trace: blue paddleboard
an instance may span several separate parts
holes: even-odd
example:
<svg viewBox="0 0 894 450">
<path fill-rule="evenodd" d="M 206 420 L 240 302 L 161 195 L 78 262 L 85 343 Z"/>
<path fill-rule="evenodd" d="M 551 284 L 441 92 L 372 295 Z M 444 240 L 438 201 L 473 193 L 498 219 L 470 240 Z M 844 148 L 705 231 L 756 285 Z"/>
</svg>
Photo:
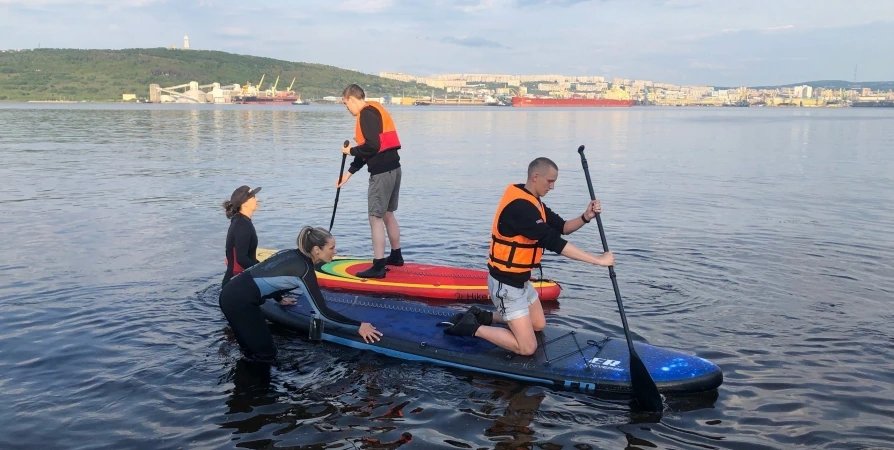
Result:
<svg viewBox="0 0 894 450">
<path fill-rule="evenodd" d="M 383 335 L 380 341 L 368 345 L 357 333 L 356 328 L 326 321 L 322 324 L 321 339 L 345 346 L 372 351 L 400 359 L 422 361 L 543 384 L 592 391 L 630 393 L 632 389 L 629 368 L 629 352 L 625 338 L 604 337 L 585 331 L 578 331 L 551 325 L 548 319 L 546 329 L 538 335 L 538 348 L 532 356 L 518 356 L 479 338 L 451 336 L 443 332 L 443 323 L 459 311 L 450 308 L 432 307 L 415 302 L 384 300 L 354 294 L 323 292 L 330 309 L 357 320 L 372 323 Z M 723 378 L 721 369 L 710 361 L 681 352 L 635 342 L 634 347 L 662 394 L 712 391 L 721 385 Z M 306 334 L 312 325 L 313 310 L 304 296 L 299 295 L 295 306 L 282 306 L 270 298 L 260 307 L 268 320 Z"/>
</svg>

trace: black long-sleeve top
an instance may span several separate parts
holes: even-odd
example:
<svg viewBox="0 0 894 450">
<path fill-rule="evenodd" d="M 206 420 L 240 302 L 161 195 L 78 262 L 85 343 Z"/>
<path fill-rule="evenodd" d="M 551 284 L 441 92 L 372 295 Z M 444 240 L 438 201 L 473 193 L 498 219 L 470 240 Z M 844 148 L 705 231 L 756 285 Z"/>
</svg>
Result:
<svg viewBox="0 0 894 450">
<path fill-rule="evenodd" d="M 371 175 L 387 172 L 400 167 L 400 158 L 397 149 L 393 149 L 379 153 L 380 141 L 380 135 L 383 131 L 383 121 L 380 112 L 372 106 L 365 106 L 360 113 L 360 125 L 365 143 L 350 148 L 350 153 L 354 158 L 349 167 L 349 172 L 353 174 L 360 170 L 366 164 L 368 171 Z"/>
<path fill-rule="evenodd" d="M 314 310 L 328 320 L 353 325 L 360 326 L 361 322 L 344 316 L 328 307 L 324 297 L 318 285 L 315 271 L 311 259 L 296 249 L 280 251 L 248 269 L 241 275 L 233 279 L 232 283 L 245 283 L 251 280 L 257 287 L 258 296 L 255 303 L 261 305 L 266 298 L 280 299 L 287 293 L 299 287 L 311 303 Z"/>
<path fill-rule="evenodd" d="M 227 263 L 227 268 L 224 277 L 222 281 L 222 285 L 226 285 L 233 276 L 258 263 L 256 258 L 256 254 L 258 243 L 258 238 L 251 219 L 241 213 L 237 213 L 231 220 L 226 239 L 226 248 L 225 252 Z"/>
</svg>

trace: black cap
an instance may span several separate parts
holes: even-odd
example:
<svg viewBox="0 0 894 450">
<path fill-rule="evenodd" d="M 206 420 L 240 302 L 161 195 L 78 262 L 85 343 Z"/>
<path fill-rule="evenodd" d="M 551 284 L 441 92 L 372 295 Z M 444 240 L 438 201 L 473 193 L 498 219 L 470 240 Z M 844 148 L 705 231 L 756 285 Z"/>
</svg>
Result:
<svg viewBox="0 0 894 450">
<path fill-rule="evenodd" d="M 239 208 L 248 200 L 256 195 L 261 189 L 261 187 L 257 187 L 253 189 L 248 186 L 244 185 L 236 189 L 231 196 L 230 202 L 234 207 Z"/>
</svg>

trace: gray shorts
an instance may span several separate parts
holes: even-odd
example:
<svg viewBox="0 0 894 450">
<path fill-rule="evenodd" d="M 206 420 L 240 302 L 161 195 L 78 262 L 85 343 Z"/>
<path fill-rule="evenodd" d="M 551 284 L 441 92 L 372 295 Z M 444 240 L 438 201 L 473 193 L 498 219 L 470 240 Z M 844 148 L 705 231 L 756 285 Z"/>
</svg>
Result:
<svg viewBox="0 0 894 450">
<path fill-rule="evenodd" d="M 526 282 L 523 289 L 517 288 L 498 281 L 488 274 L 487 282 L 491 299 L 497 310 L 506 321 L 517 319 L 529 315 L 529 306 L 539 299 L 538 293 L 533 285 L 530 281 Z"/>
<path fill-rule="evenodd" d="M 399 191 L 401 182 L 401 166 L 390 171 L 370 176 L 369 180 L 368 195 L 368 214 L 375 217 L 382 218 L 385 212 L 392 212 L 397 210 L 398 206 Z"/>
</svg>

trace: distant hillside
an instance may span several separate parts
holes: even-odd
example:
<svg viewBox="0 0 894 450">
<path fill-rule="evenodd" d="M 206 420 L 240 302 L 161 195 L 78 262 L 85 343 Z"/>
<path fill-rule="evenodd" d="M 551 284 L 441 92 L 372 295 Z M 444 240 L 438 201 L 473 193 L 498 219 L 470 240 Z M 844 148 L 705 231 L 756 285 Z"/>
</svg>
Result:
<svg viewBox="0 0 894 450">
<path fill-rule="evenodd" d="M 147 98 L 149 84 L 156 83 L 163 87 L 196 81 L 203 85 L 218 82 L 224 85 L 236 83 L 243 85 L 248 81 L 256 85 L 264 73 L 264 88 L 269 88 L 276 78 L 280 77 L 278 89 L 284 91 L 295 77 L 293 89 L 305 99 L 334 95 L 339 96 L 346 85 L 353 83 L 360 84 L 371 98 L 384 95 L 431 95 L 432 89 L 425 86 L 391 80 L 325 65 L 287 61 L 215 51 L 193 50 L 171 50 L 163 48 L 108 50 L 46 49 L 0 52 L 0 100 L 121 100 L 123 93 L 135 94 L 140 98 Z"/>
<path fill-rule="evenodd" d="M 842 80 L 820 80 L 816 81 L 812 81 L 772 86 L 749 86 L 749 88 L 756 89 L 772 89 L 807 85 L 816 88 L 841 89 L 856 89 L 869 88 L 874 91 L 879 90 L 886 91 L 890 89 L 894 89 L 894 81 L 851 82 Z"/>
</svg>

